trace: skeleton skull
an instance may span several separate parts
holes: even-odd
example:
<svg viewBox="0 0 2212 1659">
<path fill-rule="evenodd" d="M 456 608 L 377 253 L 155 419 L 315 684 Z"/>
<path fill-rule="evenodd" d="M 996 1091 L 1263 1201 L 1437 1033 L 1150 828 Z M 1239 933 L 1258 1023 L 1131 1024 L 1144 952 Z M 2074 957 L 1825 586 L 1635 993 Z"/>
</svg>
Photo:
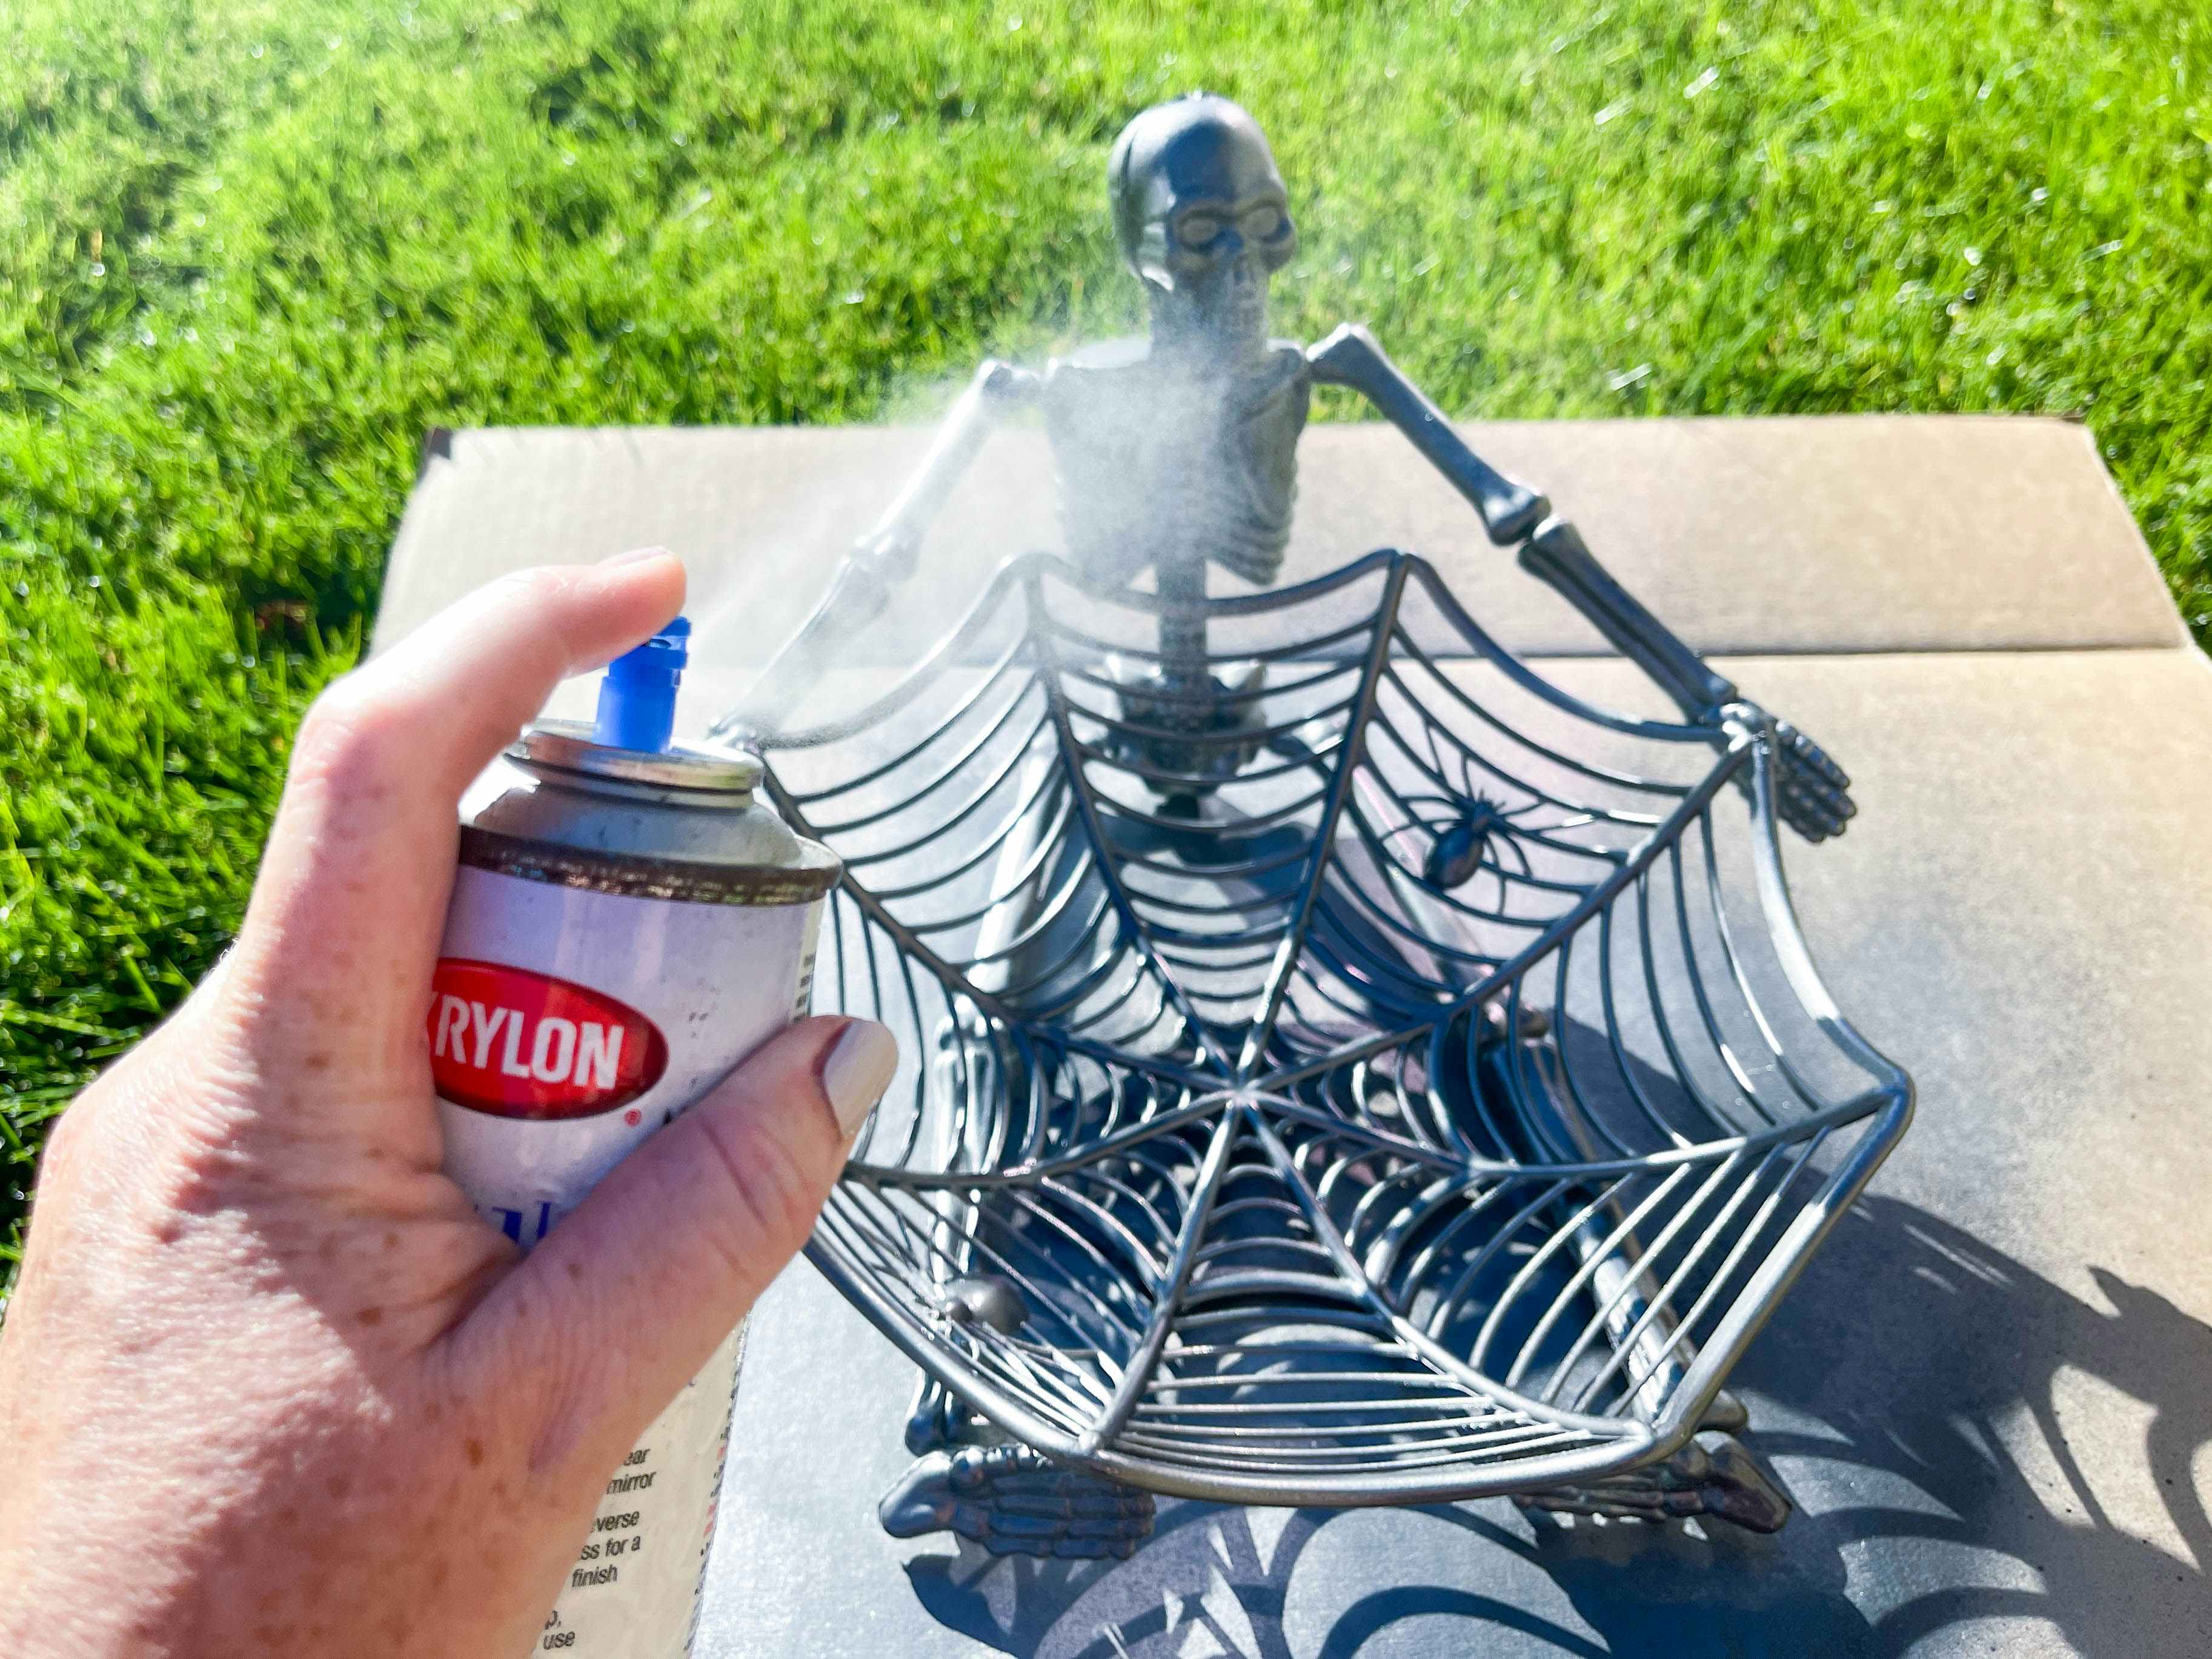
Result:
<svg viewBox="0 0 2212 1659">
<path fill-rule="evenodd" d="M 1129 123 L 1115 142 L 1109 168 L 1117 232 L 1126 261 L 1146 285 L 1152 304 L 1155 343 L 1242 357 L 1262 349 L 1267 339 L 1267 282 L 1296 252 L 1297 237 L 1284 185 L 1261 129 L 1244 110 L 1224 98 L 1196 94 L 1148 108 Z"/>
</svg>

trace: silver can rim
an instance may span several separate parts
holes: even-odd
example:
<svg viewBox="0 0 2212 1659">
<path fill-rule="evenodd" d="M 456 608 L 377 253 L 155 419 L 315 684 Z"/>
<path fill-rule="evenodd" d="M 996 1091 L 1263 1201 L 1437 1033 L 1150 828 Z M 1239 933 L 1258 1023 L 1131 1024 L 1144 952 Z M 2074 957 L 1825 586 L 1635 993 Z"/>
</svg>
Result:
<svg viewBox="0 0 2212 1659">
<path fill-rule="evenodd" d="M 764 769 L 760 759 L 738 750 L 677 745 L 664 752 L 641 751 L 614 747 L 593 742 L 591 726 L 582 721 L 544 719 L 532 724 L 507 751 L 512 758 L 541 767 L 659 787 L 749 796 L 760 783 Z"/>
</svg>

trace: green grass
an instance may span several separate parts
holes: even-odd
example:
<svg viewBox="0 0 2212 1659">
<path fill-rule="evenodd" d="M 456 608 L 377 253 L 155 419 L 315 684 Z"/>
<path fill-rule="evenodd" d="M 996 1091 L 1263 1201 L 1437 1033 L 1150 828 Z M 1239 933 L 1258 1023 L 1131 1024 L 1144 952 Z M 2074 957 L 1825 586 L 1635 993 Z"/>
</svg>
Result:
<svg viewBox="0 0 2212 1659">
<path fill-rule="evenodd" d="M 1136 107 L 1200 84 L 1243 99 L 1273 136 L 1305 236 L 1277 321 L 1305 338 L 1364 317 L 1448 409 L 1492 416 L 1894 409 L 2072 411 L 2088 418 L 2193 623 L 2212 628 L 2212 19 L 2195 0 L 2006 0 L 1957 9 L 1861 0 L 1778 4 L 1251 4 L 1207 27 L 1173 6 L 574 0 L 490 9 L 471 0 L 0 0 L 11 48 L 0 70 L 0 1253 L 11 1254 L 43 1121 L 203 973 L 235 924 L 299 713 L 357 653 L 424 429 L 435 423 L 836 421 L 878 413 L 902 384 L 1136 320 L 1101 208 L 1105 146 Z"/>
</svg>

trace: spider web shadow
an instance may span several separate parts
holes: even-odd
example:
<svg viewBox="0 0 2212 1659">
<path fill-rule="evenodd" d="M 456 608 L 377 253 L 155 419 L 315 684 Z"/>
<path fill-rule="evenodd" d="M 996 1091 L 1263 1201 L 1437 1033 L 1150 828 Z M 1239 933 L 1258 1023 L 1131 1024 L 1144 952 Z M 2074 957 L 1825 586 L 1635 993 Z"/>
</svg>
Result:
<svg viewBox="0 0 2212 1659">
<path fill-rule="evenodd" d="M 1916 1205 L 1876 1194 L 1855 1206 L 1735 1375 L 1754 1413 L 1751 1442 L 1805 1505 L 1780 1537 L 1533 1521 L 1502 1501 L 1412 1510 L 1249 1510 L 1167 1501 L 1154 1538 L 1129 1562 L 1079 1564 L 924 1553 L 906 1563 L 914 1593 L 939 1624 L 1021 1659 L 1108 1659 L 1219 1654 L 1271 1659 L 1466 1652 L 1716 1659 L 1720 1656 L 1878 1656 L 1962 1651 L 1969 1637 L 2014 1644 L 2038 1626 L 2056 1650 L 2124 1659 L 2198 1652 L 2211 1589 L 2212 1524 L 2191 1467 L 2212 1438 L 2212 1329 L 2155 1291 L 2090 1266 L 2097 1297 L 2081 1297 Z M 2109 1431 L 2121 1419 L 2145 1423 L 2139 1450 L 2114 1462 Z M 2106 1452 L 2088 1468 L 2070 1447 L 2102 1431 Z"/>
</svg>

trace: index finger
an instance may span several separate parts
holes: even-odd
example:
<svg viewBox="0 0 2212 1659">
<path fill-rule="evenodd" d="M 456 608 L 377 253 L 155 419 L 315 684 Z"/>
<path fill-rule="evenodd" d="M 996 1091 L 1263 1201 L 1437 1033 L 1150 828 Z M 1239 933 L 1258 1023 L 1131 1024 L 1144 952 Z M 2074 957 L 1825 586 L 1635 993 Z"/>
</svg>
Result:
<svg viewBox="0 0 2212 1659">
<path fill-rule="evenodd" d="M 530 569 L 494 582 L 459 601 L 394 647 L 332 685 L 311 710 L 295 746 L 288 781 L 229 972 L 227 990 L 282 1000 L 316 1025 L 315 1040 L 372 1062 L 410 1057 L 421 1042 L 421 1024 L 457 856 L 459 799 L 471 781 L 537 712 L 562 678 L 599 665 L 651 635 L 681 608 L 685 574 L 675 556 L 655 550 L 595 566 Z"/>
</svg>

